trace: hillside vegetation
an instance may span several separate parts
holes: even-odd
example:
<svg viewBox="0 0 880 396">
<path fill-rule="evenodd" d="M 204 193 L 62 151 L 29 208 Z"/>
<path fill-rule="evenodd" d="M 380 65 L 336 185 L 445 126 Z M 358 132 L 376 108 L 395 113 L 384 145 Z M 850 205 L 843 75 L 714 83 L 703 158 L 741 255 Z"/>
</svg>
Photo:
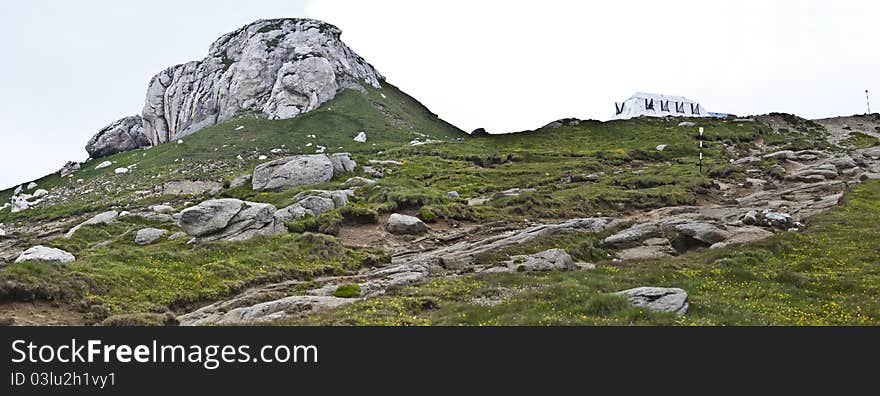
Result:
<svg viewBox="0 0 880 396">
<path fill-rule="evenodd" d="M 0 268 L 0 297 L 11 301 L 46 300 L 77 307 L 88 323 L 118 323 L 119 318 L 140 318 L 134 323 L 153 323 L 262 283 L 292 280 L 290 288 L 308 288 L 310 279 L 329 274 L 353 274 L 361 268 L 387 264 L 391 259 L 382 249 L 346 246 L 334 237 L 345 226 L 378 223 L 381 216 L 400 210 L 415 214 L 430 224 L 493 223 L 520 224 L 542 220 L 627 214 L 643 209 L 720 201 L 717 182 L 744 183 L 746 175 L 729 160 L 767 146 L 777 149 L 828 148 L 819 131 L 776 131 L 759 122 L 724 119 L 691 120 L 706 129 L 704 173 L 697 168 L 699 150 L 696 126 L 679 126 L 681 119 L 638 119 L 608 122 L 584 121 L 578 125 L 472 138 L 446 123 L 391 85 L 364 96 L 348 90 L 316 111 L 287 121 L 243 117 L 208 128 L 177 142 L 90 161 L 69 180 L 53 174 L 37 181 L 41 188 L 68 187 L 70 199 L 15 214 L 0 212 L 0 223 L 15 224 L 38 221 L 69 222 L 109 208 L 132 211 L 163 202 L 179 210 L 210 196 L 141 195 L 168 181 L 185 179 L 227 182 L 264 161 L 286 155 L 314 153 L 316 144 L 327 147 L 326 152 L 351 152 L 360 165 L 356 174 L 362 176 L 368 160 L 394 160 L 403 165 L 374 165 L 386 174 L 376 183 L 358 190 L 351 205 L 289 224 L 291 233 L 241 242 L 186 243 L 188 237 L 139 247 L 132 232 L 147 225 L 178 233 L 180 228 L 130 216 L 110 225 L 86 226 L 71 239 L 50 239 L 42 244 L 72 252 L 78 261 L 68 265 L 25 263 Z M 562 246 L 579 259 L 608 261 L 595 271 L 538 275 L 516 274 L 438 279 L 310 319 L 306 323 L 361 324 L 509 324 L 664 323 L 717 324 L 752 323 L 866 323 L 876 320 L 876 297 L 869 297 L 875 283 L 861 284 L 861 274 L 876 274 L 876 261 L 863 261 L 859 271 L 791 261 L 792 255 L 815 257 L 815 253 L 802 251 L 808 238 L 831 238 L 833 234 L 820 228 L 808 234 L 787 234 L 754 248 L 692 253 L 664 262 L 611 263 L 606 251 L 594 245 L 598 235 L 570 235 L 522 247 L 516 252 L 498 252 L 498 261 L 514 253 L 532 252 L 547 246 Z M 682 319 L 630 309 L 603 292 L 652 281 L 685 286 L 694 293 L 694 314 Z M 315 188 L 340 189 L 345 178 L 336 178 L 325 185 L 304 187 L 276 193 L 252 191 L 249 185 L 223 189 L 217 195 L 287 206 L 298 191 Z M 828 228 L 836 216 L 855 216 L 852 211 L 876 206 L 870 196 L 878 187 L 870 184 L 855 194 L 848 207 L 828 216 Z M 867 241 L 852 238 L 871 224 L 857 223 L 836 234 L 850 261 L 869 260 L 847 247 Z M 113 168 L 134 165 L 129 174 L 114 175 Z M 369 135 L 366 144 L 352 141 L 360 130 Z M 110 168 L 94 170 L 101 161 L 115 162 Z M 765 304 L 746 313 L 744 304 Z M 769 169 L 777 160 L 767 159 L 763 165 Z M 447 197 L 449 191 L 457 191 L 462 198 Z M 824 304 L 847 304 L 828 308 Z"/>
</svg>

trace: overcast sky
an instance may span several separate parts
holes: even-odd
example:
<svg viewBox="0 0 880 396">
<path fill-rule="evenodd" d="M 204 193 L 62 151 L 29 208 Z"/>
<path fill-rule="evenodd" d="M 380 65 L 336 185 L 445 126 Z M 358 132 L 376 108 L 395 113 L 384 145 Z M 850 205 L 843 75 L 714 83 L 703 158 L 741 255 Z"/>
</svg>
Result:
<svg viewBox="0 0 880 396">
<path fill-rule="evenodd" d="M 167 66 L 203 58 L 211 42 L 223 34 L 260 18 L 313 17 L 341 27 L 344 41 L 377 68 L 391 82 L 424 103 L 443 118 L 467 131 L 482 126 L 495 133 L 531 129 L 562 117 L 610 119 L 614 100 L 622 101 L 636 91 L 682 95 L 701 102 L 710 111 L 752 114 L 783 110 L 812 118 L 865 112 L 865 88 L 877 93 L 875 109 L 880 110 L 879 2 L 855 0 L 745 1 L 674 1 L 638 0 L 609 2 L 448 0 L 436 2 L 377 0 L 245 1 L 64 1 L 33 0 L 0 2 L 0 138 L 0 188 L 32 180 L 59 169 L 66 160 L 86 160 L 85 143 L 97 130 L 116 119 L 141 112 L 148 79 Z"/>
</svg>

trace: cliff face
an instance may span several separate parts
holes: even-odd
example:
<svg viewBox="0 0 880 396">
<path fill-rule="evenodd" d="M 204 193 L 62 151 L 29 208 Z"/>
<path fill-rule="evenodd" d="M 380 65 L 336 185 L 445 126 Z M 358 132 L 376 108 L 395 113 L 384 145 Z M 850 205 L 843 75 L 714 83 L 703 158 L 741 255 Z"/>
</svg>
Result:
<svg viewBox="0 0 880 396">
<path fill-rule="evenodd" d="M 314 109 L 335 96 L 343 88 L 363 89 L 362 84 L 366 83 L 378 88 L 383 77 L 369 64 L 344 44 L 340 39 L 341 31 L 334 26 L 320 21 L 307 19 L 275 19 L 258 21 L 221 37 L 212 44 L 208 56 L 204 59 L 171 67 L 154 76 L 150 81 L 143 113 L 145 133 L 154 145 L 176 139 L 243 113 L 256 113 L 271 119 L 291 118 Z"/>
</svg>

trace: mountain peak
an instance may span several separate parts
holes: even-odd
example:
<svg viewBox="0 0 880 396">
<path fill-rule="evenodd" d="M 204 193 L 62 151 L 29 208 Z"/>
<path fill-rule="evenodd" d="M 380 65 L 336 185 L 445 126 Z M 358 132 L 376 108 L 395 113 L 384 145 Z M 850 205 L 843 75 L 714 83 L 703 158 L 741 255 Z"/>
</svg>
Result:
<svg viewBox="0 0 880 396">
<path fill-rule="evenodd" d="M 271 119 L 291 118 L 310 111 L 333 98 L 341 89 L 350 88 L 362 91 L 364 83 L 378 88 L 383 77 L 368 63 L 340 40 L 341 31 L 333 25 L 311 19 L 274 19 L 257 21 L 221 37 L 212 44 L 208 56 L 202 60 L 173 66 L 154 76 L 149 84 L 145 106 L 143 110 L 144 132 L 154 145 L 176 139 L 243 113 L 252 113 Z"/>
<path fill-rule="evenodd" d="M 204 59 L 180 64 L 168 68 L 155 75 L 149 82 L 142 114 L 143 126 L 136 139 L 147 140 L 154 146 L 183 137 L 209 126 L 223 122 L 242 114 L 250 114 L 269 119 L 288 119 L 311 111 L 333 98 L 345 88 L 366 92 L 364 85 L 380 88 L 381 74 L 340 40 L 341 31 L 333 25 L 314 19 L 283 18 L 259 20 L 220 37 L 213 43 Z M 104 156 L 131 149 L 132 145 L 121 145 L 117 147 L 105 147 L 97 156 Z M 110 141 L 122 141 L 125 139 L 103 139 Z"/>
</svg>

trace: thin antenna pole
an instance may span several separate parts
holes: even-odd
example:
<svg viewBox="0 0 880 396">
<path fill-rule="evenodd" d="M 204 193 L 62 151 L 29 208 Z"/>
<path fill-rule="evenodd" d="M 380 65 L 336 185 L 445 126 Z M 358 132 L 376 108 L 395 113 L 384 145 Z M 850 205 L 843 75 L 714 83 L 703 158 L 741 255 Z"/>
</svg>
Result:
<svg viewBox="0 0 880 396">
<path fill-rule="evenodd" d="M 866 94 L 867 110 L 867 114 L 872 114 L 871 112 L 869 94 L 869 92 L 866 88 L 865 92 Z"/>
<path fill-rule="evenodd" d="M 704 128 L 700 126 L 699 131 L 700 136 L 699 141 L 700 148 L 699 157 L 699 171 L 701 177 L 703 173 L 703 138 Z"/>
</svg>

